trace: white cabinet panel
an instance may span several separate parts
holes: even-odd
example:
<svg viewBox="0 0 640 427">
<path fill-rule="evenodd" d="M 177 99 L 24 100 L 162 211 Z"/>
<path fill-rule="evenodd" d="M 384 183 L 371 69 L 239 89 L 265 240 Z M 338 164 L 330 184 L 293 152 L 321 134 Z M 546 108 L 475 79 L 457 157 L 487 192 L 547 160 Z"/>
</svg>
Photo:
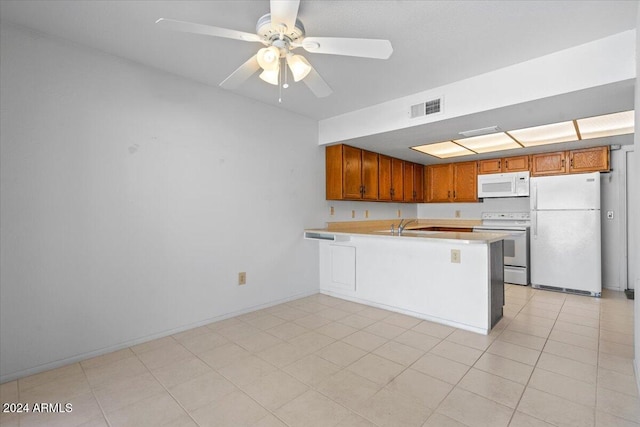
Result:
<svg viewBox="0 0 640 427">
<path fill-rule="evenodd" d="M 330 245 L 331 269 L 331 286 L 347 290 L 355 290 L 356 282 L 356 248 L 349 246 Z"/>
</svg>

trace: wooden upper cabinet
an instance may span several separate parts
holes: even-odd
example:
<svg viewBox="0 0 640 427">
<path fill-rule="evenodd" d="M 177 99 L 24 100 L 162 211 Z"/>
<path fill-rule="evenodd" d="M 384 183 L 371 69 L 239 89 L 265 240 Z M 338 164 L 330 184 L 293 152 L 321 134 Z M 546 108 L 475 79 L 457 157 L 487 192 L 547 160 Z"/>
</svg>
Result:
<svg viewBox="0 0 640 427">
<path fill-rule="evenodd" d="M 419 164 L 414 164 L 414 192 L 415 196 L 414 197 L 414 201 L 420 203 L 424 202 L 424 166 Z"/>
<path fill-rule="evenodd" d="M 433 165 L 425 166 L 353 147 L 340 144 L 326 147 L 326 200 L 370 200 L 418 203 L 427 202 L 477 202 L 477 175 L 482 174 L 530 171 L 532 176 L 541 176 L 600 171 L 610 171 L 609 146 L 510 157 L 477 161 Z"/>
<path fill-rule="evenodd" d="M 382 201 L 388 201 L 392 200 L 392 161 L 391 157 L 384 155 L 379 155 L 378 178 L 378 199 Z"/>
<path fill-rule="evenodd" d="M 566 152 L 562 151 L 558 152 L 537 154 L 531 155 L 531 176 L 539 176 L 565 174 L 568 171 L 566 159 Z"/>
<path fill-rule="evenodd" d="M 425 193 L 426 198 L 426 202 L 449 202 L 451 197 L 452 177 L 452 164 L 439 164 L 437 165 L 430 165 L 426 166 L 426 189 Z"/>
<path fill-rule="evenodd" d="M 478 174 L 485 174 L 502 173 L 502 159 L 489 159 L 487 160 L 482 160 L 478 161 Z"/>
<path fill-rule="evenodd" d="M 451 201 L 456 202 L 473 202 L 477 201 L 477 162 L 473 161 L 472 162 L 454 163 L 453 166 L 453 191 Z"/>
<path fill-rule="evenodd" d="M 516 156 L 502 159 L 503 169 L 502 167 L 503 172 L 514 172 L 529 171 L 529 158 L 528 154 L 523 156 Z"/>
<path fill-rule="evenodd" d="M 572 173 L 593 172 L 598 171 L 609 171 L 609 146 L 604 146 L 602 147 L 598 147 L 569 151 L 569 172 Z"/>
<path fill-rule="evenodd" d="M 570 173 L 597 172 L 596 171 L 604 172 L 609 171 L 609 146 L 598 147 L 568 151 L 537 154 L 531 155 L 532 167 L 531 172 L 533 176 L 537 176 L 554 175 Z"/>
<path fill-rule="evenodd" d="M 476 161 L 467 162 L 426 166 L 425 180 L 426 196 L 426 202 L 472 202 L 477 201 L 477 171 L 478 165 Z"/>
<path fill-rule="evenodd" d="M 391 201 L 402 201 L 404 194 L 404 161 L 392 157 L 391 164 Z"/>
<path fill-rule="evenodd" d="M 326 200 L 340 200 L 344 198 L 343 193 L 343 145 L 335 145 L 325 147 L 325 167 L 326 189 Z"/>
<path fill-rule="evenodd" d="M 362 198 L 368 200 L 378 200 L 378 153 L 362 150 Z"/>
<path fill-rule="evenodd" d="M 404 162 L 403 185 L 404 186 L 403 191 L 403 201 L 408 202 L 412 202 L 414 199 L 414 177 L 413 179 L 414 171 L 414 164 L 409 162 Z"/>
<path fill-rule="evenodd" d="M 378 196 L 378 154 L 345 145 L 326 146 L 326 199 L 331 200 L 356 200 L 360 199 L 377 200 Z"/>
<path fill-rule="evenodd" d="M 528 171 L 529 169 L 529 155 L 517 156 L 505 158 L 482 160 L 478 161 L 478 174 L 487 174 L 511 172 Z"/>
<path fill-rule="evenodd" d="M 362 198 L 362 169 L 363 165 L 362 156 L 362 150 L 360 149 L 348 146 L 343 146 L 343 197 L 347 199 L 358 199 Z"/>
<path fill-rule="evenodd" d="M 403 192 L 404 196 L 403 200 L 406 202 L 411 202 L 415 203 L 424 201 L 424 166 L 422 165 L 409 162 L 404 162 L 404 178 L 403 182 L 404 188 Z"/>
</svg>

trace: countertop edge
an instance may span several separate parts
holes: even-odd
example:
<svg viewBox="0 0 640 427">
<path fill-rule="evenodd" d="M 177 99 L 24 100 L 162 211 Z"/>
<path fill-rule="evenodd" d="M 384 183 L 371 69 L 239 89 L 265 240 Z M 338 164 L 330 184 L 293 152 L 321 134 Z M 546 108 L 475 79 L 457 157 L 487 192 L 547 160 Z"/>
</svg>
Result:
<svg viewBox="0 0 640 427">
<path fill-rule="evenodd" d="M 307 233 L 314 233 L 319 235 L 334 236 L 353 236 L 369 238 L 379 238 L 387 240 L 392 239 L 396 240 L 403 238 L 409 241 L 418 241 L 422 240 L 434 242 L 465 244 L 490 244 L 504 239 L 510 235 L 502 233 L 468 232 L 436 232 L 432 234 L 418 235 L 411 235 L 405 234 L 401 236 L 388 234 L 380 231 L 334 231 L 324 228 L 316 229 L 312 228 L 304 230 L 306 236 Z M 316 240 L 311 237 L 305 237 L 311 240 Z M 406 232 L 411 232 L 411 229 L 407 228 Z M 317 240 L 329 240 L 318 238 Z"/>
</svg>

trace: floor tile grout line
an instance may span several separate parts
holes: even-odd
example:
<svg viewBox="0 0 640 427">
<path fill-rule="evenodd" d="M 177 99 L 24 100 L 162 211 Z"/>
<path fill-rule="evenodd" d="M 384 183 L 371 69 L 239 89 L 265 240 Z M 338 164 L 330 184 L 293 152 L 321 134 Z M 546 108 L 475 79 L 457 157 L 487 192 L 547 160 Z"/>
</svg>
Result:
<svg viewBox="0 0 640 427">
<path fill-rule="evenodd" d="M 507 421 L 507 426 L 511 424 L 520 404 L 526 390 L 531 377 L 532 376 L 539 359 L 542 353 L 542 348 L 536 360 L 536 362 L 527 381 L 523 388 L 518 400 L 515 405 L 512 412 L 508 422 Z M 530 302 L 535 294 L 535 290 L 531 289 L 532 292 L 524 306 L 520 308 L 516 314 L 513 319 L 515 319 Z M 504 329 L 497 335 L 494 341 L 499 339 L 499 338 L 507 329 L 509 325 L 506 325 Z M 505 294 L 505 301 L 507 299 Z"/>
<path fill-rule="evenodd" d="M 112 425 L 107 416 L 106 412 L 103 407 L 96 395 L 95 392 L 94 388 L 90 383 L 84 367 L 80 362 L 78 362 L 87 382 L 91 391 L 91 393 L 97 404 L 99 408 L 108 427 L 112 427 Z"/>
</svg>

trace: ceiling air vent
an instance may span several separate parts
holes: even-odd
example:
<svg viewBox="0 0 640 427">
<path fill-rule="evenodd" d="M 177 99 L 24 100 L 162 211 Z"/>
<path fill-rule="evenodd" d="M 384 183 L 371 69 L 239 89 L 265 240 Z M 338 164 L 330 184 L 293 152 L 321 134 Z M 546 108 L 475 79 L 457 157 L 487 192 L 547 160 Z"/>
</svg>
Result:
<svg viewBox="0 0 640 427">
<path fill-rule="evenodd" d="M 411 106 L 410 117 L 413 118 L 429 115 L 441 112 L 442 98 L 439 98 L 432 100 Z"/>
</svg>

